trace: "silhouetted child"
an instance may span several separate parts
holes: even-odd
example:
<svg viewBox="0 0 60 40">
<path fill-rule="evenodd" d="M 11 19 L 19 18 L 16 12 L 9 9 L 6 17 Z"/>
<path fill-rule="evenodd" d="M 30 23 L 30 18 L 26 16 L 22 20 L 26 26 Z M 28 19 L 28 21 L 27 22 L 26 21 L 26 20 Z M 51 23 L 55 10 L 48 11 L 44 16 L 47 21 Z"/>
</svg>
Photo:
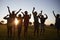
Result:
<svg viewBox="0 0 60 40">
<path fill-rule="evenodd" d="M 19 14 L 17 18 L 18 22 L 17 26 L 18 28 L 18 39 L 20 39 L 20 37 L 22 29 L 22 25 L 23 17 L 22 19 L 21 14 Z"/>
<path fill-rule="evenodd" d="M 57 34 L 59 37 L 60 25 L 60 14 L 55 15 L 54 11 L 53 10 L 53 14 L 55 18 L 55 26 L 57 30 Z"/>
<path fill-rule="evenodd" d="M 38 36 L 39 30 L 39 23 L 37 14 L 36 10 L 34 13 L 35 7 L 33 7 L 32 14 L 33 12 L 34 22 L 34 37 L 36 32 L 37 32 L 37 36 Z"/>
<path fill-rule="evenodd" d="M 8 38 L 12 37 L 12 24 L 11 15 L 8 15 L 3 18 L 7 20 L 7 32 Z M 9 17 L 8 18 L 8 16 L 9 16 Z"/>
<path fill-rule="evenodd" d="M 42 10 L 41 13 L 40 12 L 39 16 L 41 23 L 41 29 L 40 33 L 43 32 L 44 34 L 45 30 L 44 24 L 46 20 L 48 17 L 45 13 L 46 17 L 45 18 L 42 14 Z"/>
<path fill-rule="evenodd" d="M 15 13 L 15 11 L 12 11 L 12 13 L 10 12 L 10 8 L 7 6 L 9 14 L 11 15 L 12 19 L 12 26 L 14 30 L 13 31 L 15 36 L 15 20 L 16 16 L 21 10 L 20 8 L 19 11 Z"/>
<path fill-rule="evenodd" d="M 22 12 L 24 20 L 24 37 L 27 33 L 29 24 L 29 20 L 31 17 L 31 13 L 29 16 L 28 13 L 29 12 L 25 11 L 25 14 Z"/>
</svg>

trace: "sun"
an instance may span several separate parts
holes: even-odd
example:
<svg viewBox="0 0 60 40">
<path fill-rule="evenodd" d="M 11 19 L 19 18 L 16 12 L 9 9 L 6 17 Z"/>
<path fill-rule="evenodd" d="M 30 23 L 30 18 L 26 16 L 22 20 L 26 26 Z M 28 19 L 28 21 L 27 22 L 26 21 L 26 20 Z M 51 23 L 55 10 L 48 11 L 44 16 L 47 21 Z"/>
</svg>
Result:
<svg viewBox="0 0 60 40">
<path fill-rule="evenodd" d="M 18 22 L 17 18 L 15 18 L 15 25 L 19 25 L 18 24 L 19 20 Z"/>
</svg>

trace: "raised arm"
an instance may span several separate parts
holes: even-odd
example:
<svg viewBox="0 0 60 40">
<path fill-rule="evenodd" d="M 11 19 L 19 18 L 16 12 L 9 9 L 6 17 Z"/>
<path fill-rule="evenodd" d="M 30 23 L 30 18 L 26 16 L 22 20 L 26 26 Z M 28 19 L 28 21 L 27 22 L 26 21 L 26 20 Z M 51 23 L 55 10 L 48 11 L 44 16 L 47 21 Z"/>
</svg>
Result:
<svg viewBox="0 0 60 40">
<path fill-rule="evenodd" d="M 48 18 L 47 14 L 43 14 L 46 15 L 46 20 Z"/>
<path fill-rule="evenodd" d="M 53 14 L 56 18 L 54 11 L 53 10 Z"/>
<path fill-rule="evenodd" d="M 43 13 L 42 9 L 40 14 L 42 15 L 42 11 Z"/>
<path fill-rule="evenodd" d="M 20 12 L 24 15 L 26 15 L 22 12 Z"/>
<path fill-rule="evenodd" d="M 33 7 L 32 13 L 34 13 L 35 7 Z"/>
<path fill-rule="evenodd" d="M 42 16 L 42 14 L 40 12 L 38 16 Z"/>
<path fill-rule="evenodd" d="M 16 14 L 17 15 L 21 10 L 23 9 L 19 9 L 18 13 L 17 11 Z"/>
<path fill-rule="evenodd" d="M 41 18 L 42 14 L 42 10 L 41 9 L 41 13 L 39 13 L 38 17 Z"/>
<path fill-rule="evenodd" d="M 11 14 L 9 6 L 7 6 L 9 14 Z"/>
<path fill-rule="evenodd" d="M 31 18 L 31 14 L 30 13 L 29 18 Z"/>
</svg>

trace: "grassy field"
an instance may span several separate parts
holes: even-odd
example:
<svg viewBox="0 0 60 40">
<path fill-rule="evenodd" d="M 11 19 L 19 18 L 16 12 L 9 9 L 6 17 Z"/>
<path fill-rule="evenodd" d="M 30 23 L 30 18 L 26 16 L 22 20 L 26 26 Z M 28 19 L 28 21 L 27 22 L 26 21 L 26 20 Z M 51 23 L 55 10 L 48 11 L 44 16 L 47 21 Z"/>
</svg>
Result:
<svg viewBox="0 0 60 40">
<path fill-rule="evenodd" d="M 22 27 L 22 31 L 20 39 L 23 40 L 59 40 L 59 38 L 57 36 L 56 29 L 53 27 L 47 27 L 49 26 L 45 27 L 46 31 L 45 31 L 44 35 L 39 35 L 39 37 L 33 35 L 34 29 L 34 27 L 33 26 L 29 26 L 28 31 L 27 37 L 24 37 L 24 27 Z M 6 25 L 0 25 L 0 40 L 7 40 L 7 30 Z M 17 33 L 17 29 L 16 27 L 15 36 L 13 38 L 14 40 L 18 40 Z M 40 34 L 40 33 L 39 32 L 39 34 Z"/>
</svg>

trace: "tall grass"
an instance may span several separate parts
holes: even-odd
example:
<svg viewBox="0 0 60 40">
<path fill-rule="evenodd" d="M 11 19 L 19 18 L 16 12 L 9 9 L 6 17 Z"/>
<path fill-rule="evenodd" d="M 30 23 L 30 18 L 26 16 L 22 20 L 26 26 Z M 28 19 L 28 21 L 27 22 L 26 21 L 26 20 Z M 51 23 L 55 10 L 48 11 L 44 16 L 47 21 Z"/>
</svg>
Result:
<svg viewBox="0 0 60 40">
<path fill-rule="evenodd" d="M 25 38 L 24 36 L 24 27 L 23 25 L 22 30 L 20 38 L 22 40 L 59 40 L 57 36 L 56 29 L 54 27 L 50 27 L 49 25 L 49 27 L 45 27 L 45 31 L 44 36 L 42 33 L 40 36 L 40 32 L 38 37 L 33 35 L 34 33 L 34 27 L 33 26 L 29 26 L 28 29 L 28 34 L 27 34 Z M 0 25 L 0 40 L 7 40 L 7 29 L 6 25 Z M 11 37 L 15 40 L 18 40 L 17 33 L 17 27 L 15 31 L 15 36 Z M 40 30 L 39 29 L 39 31 L 40 31 Z"/>
</svg>

